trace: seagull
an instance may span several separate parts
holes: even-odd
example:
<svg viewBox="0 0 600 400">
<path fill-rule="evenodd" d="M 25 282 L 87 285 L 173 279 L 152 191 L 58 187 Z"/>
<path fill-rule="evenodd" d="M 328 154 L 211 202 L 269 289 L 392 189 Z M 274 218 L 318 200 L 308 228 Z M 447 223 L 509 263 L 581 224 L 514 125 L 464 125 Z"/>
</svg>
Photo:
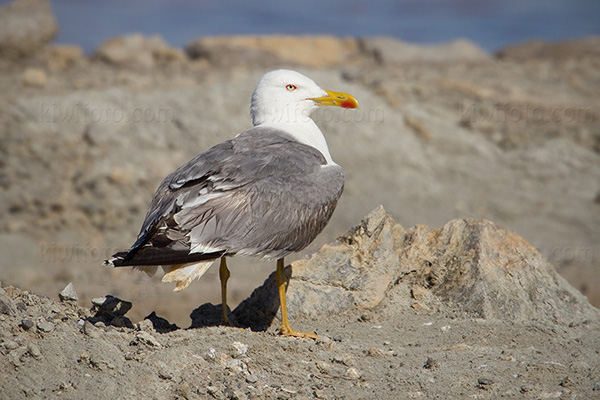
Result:
<svg viewBox="0 0 600 400">
<path fill-rule="evenodd" d="M 201 277 L 216 259 L 220 259 L 220 271 L 223 325 L 228 325 L 227 308 L 227 281 L 231 275 L 225 258 L 237 255 L 246 255 L 277 260 L 276 277 L 281 309 L 281 325 L 277 332 L 287 336 L 317 338 L 315 332 L 297 332 L 289 324 L 286 301 L 287 280 L 284 271 L 284 257 L 307 247 L 329 222 L 344 188 L 344 174 L 342 168 L 332 160 L 325 138 L 309 114 L 319 106 L 334 106 L 351 109 L 359 107 L 358 101 L 351 95 L 322 89 L 311 79 L 295 71 L 281 69 L 266 73 L 260 80 L 251 98 L 250 112 L 253 126 L 232 139 L 218 144 L 197 156 L 166 177 L 155 193 L 137 239 L 129 250 L 115 254 L 104 264 L 116 267 L 130 266 L 153 275 L 159 266 L 164 270 L 163 283 L 175 282 L 175 292 L 185 289 L 193 280 Z"/>
</svg>

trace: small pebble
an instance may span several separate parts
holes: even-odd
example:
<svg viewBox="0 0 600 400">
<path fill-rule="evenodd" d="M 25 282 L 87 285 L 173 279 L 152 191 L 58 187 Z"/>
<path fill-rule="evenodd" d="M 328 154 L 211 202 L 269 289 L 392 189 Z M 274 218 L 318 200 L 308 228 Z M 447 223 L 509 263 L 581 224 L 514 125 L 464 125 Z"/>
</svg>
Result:
<svg viewBox="0 0 600 400">
<path fill-rule="evenodd" d="M 39 359 L 40 358 L 42 354 L 40 349 L 38 345 L 34 343 L 30 343 L 28 347 L 28 353 L 33 357 L 37 359 Z"/>
<path fill-rule="evenodd" d="M 337 335 L 333 337 L 333 341 L 340 342 L 344 341 L 343 340 L 343 336 L 341 335 Z"/>
<path fill-rule="evenodd" d="M 40 331 L 48 333 L 53 331 L 54 330 L 54 326 L 52 323 L 45 321 L 41 321 L 37 323 L 37 327 Z"/>
<path fill-rule="evenodd" d="M 423 366 L 424 369 L 434 369 L 438 365 L 436 361 L 433 359 L 429 357 L 426 360 L 425 364 Z"/>
<path fill-rule="evenodd" d="M 141 331 L 153 332 L 155 331 L 154 328 L 152 321 L 148 319 L 144 319 L 137 324 L 137 329 Z"/>
<path fill-rule="evenodd" d="M 329 345 L 332 343 L 332 339 L 331 339 L 328 337 L 324 336 L 320 336 L 320 337 L 316 339 L 316 344 Z"/>
<path fill-rule="evenodd" d="M 360 377 L 361 376 L 359 372 L 356 368 L 352 367 L 351 367 L 346 370 L 346 376 L 347 376 L 352 379 L 356 379 Z"/>
<path fill-rule="evenodd" d="M 62 302 L 69 301 L 77 301 L 78 299 L 77 293 L 75 291 L 74 287 L 72 283 L 70 283 L 59 293 L 59 297 Z"/>
<path fill-rule="evenodd" d="M 534 386 L 529 384 L 524 384 L 526 385 L 522 385 L 520 389 L 521 393 L 526 393 L 531 391 L 534 390 Z"/>
<path fill-rule="evenodd" d="M 29 319 L 23 319 L 21 322 L 20 326 L 25 330 L 27 331 L 29 330 L 35 325 L 33 321 Z"/>
<path fill-rule="evenodd" d="M 354 357 L 352 355 L 348 354 L 343 354 L 339 355 L 334 356 L 332 361 L 335 363 L 342 364 L 346 366 L 353 366 L 355 363 Z"/>
<path fill-rule="evenodd" d="M 170 380 L 173 379 L 173 374 L 166 365 L 165 363 L 161 362 L 159 362 L 158 367 L 159 367 L 158 376 L 162 379 L 166 380 Z"/>
<path fill-rule="evenodd" d="M 257 382 L 258 380 L 257 376 L 253 374 L 246 376 L 246 382 L 248 383 L 252 383 L 252 384 Z"/>
<path fill-rule="evenodd" d="M 384 354 L 383 350 L 379 349 L 374 346 L 373 346 L 368 350 L 367 355 L 373 357 L 383 357 L 384 355 Z"/>
<path fill-rule="evenodd" d="M 568 387 L 573 385 L 573 383 L 568 376 L 566 376 L 560 381 L 559 385 L 563 387 Z"/>
<path fill-rule="evenodd" d="M 232 353 L 233 358 L 234 357 L 245 356 L 248 350 L 248 345 L 237 341 L 232 343 L 232 345 L 235 350 L 233 355 Z"/>
<path fill-rule="evenodd" d="M 482 385 L 490 385 L 494 383 L 491 379 L 483 378 L 479 378 L 478 381 L 479 384 Z"/>
<path fill-rule="evenodd" d="M 9 341 L 4 343 L 4 347 L 8 350 L 13 350 L 18 348 L 19 346 L 17 342 L 13 341 Z"/>
</svg>

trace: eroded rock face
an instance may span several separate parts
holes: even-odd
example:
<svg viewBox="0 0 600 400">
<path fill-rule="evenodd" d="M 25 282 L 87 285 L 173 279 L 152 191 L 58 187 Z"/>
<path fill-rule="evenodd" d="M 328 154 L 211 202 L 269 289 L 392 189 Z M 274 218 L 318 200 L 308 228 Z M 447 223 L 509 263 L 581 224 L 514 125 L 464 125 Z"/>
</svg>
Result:
<svg viewBox="0 0 600 400">
<path fill-rule="evenodd" d="M 7 58 L 16 58 L 34 55 L 41 48 L 49 44 L 56 35 L 58 31 L 57 23 L 51 9 L 50 3 L 46 0 L 16 0 L 16 1 L 6 4 L 0 8 L 0 56 Z"/>
<path fill-rule="evenodd" d="M 405 230 L 386 213 L 382 206 L 372 211 L 359 225 L 331 245 L 327 245 L 309 258 L 293 262 L 289 271 L 291 275 L 287 296 L 290 313 L 316 318 L 330 314 L 344 312 L 353 308 L 364 309 L 374 308 L 385 300 L 395 306 L 427 310 L 438 310 L 442 301 L 471 317 L 510 321 L 543 320 L 548 322 L 566 324 L 598 317 L 598 311 L 577 291 L 558 275 L 551 264 L 522 237 L 489 221 L 468 219 L 452 220 L 438 230 L 421 225 Z M 260 317 L 274 316 L 278 305 L 273 275 L 233 312 L 242 324 L 261 326 Z"/>
</svg>

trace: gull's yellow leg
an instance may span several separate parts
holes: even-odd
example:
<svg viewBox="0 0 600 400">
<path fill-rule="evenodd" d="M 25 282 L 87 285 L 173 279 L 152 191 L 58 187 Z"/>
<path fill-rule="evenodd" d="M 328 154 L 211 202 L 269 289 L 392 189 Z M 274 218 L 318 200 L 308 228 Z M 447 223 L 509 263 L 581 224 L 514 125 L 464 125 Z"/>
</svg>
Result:
<svg viewBox="0 0 600 400">
<path fill-rule="evenodd" d="M 230 276 L 230 272 L 227 267 L 226 261 L 226 257 L 221 257 L 220 269 L 219 272 L 221 284 L 222 306 L 222 324 L 228 326 L 229 324 L 227 312 L 227 282 Z"/>
<path fill-rule="evenodd" d="M 282 321 L 281 319 L 281 325 L 278 330 L 281 335 L 316 339 L 319 337 L 313 332 L 300 332 L 292 330 L 289 323 L 287 311 L 286 294 L 287 280 L 285 276 L 284 265 L 284 258 L 277 259 L 276 281 L 278 289 L 280 301 Z"/>
</svg>

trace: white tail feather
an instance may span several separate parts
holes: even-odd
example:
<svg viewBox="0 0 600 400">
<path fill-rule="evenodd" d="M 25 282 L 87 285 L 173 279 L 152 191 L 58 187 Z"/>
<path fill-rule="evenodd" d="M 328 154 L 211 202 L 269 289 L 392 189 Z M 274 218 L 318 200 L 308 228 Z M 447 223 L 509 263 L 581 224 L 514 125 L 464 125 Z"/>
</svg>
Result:
<svg viewBox="0 0 600 400">
<path fill-rule="evenodd" d="M 213 264 L 214 260 L 191 264 L 184 264 L 169 266 L 162 266 L 165 273 L 162 279 L 162 283 L 167 283 L 176 282 L 176 286 L 173 291 L 180 291 L 186 288 L 193 280 L 201 277 L 207 270 Z"/>
</svg>

